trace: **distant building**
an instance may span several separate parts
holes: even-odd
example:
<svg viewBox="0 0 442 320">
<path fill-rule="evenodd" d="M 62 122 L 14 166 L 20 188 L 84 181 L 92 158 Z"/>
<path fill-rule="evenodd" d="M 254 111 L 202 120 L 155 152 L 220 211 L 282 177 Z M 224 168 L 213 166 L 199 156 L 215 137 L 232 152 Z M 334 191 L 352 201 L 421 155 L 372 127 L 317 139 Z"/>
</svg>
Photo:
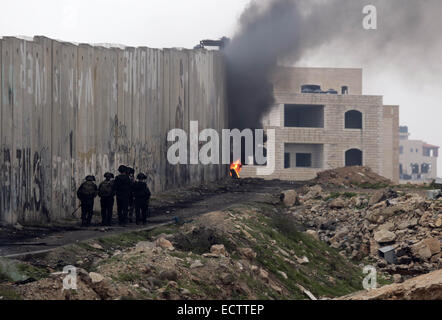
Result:
<svg viewBox="0 0 442 320">
<path fill-rule="evenodd" d="M 409 140 L 408 126 L 401 126 L 399 130 L 400 137 L 399 158 L 399 174 L 401 183 L 413 182 L 417 183 L 430 181 L 437 178 L 437 162 L 439 146 L 432 145 L 420 140 Z"/>
<path fill-rule="evenodd" d="M 269 157 L 275 156 L 276 170 L 271 176 L 263 177 L 268 179 L 305 180 L 315 178 L 317 173 L 324 170 L 348 166 L 361 165 L 370 167 L 377 173 L 399 183 L 399 106 L 384 106 L 382 96 L 370 96 L 362 94 L 362 69 L 280 67 L 274 74 L 273 81 L 275 102 L 270 111 L 262 120 L 264 129 L 276 129 L 276 151 L 274 155 L 268 154 Z M 241 175 L 253 177 L 256 173 L 255 166 L 244 166 Z"/>
</svg>

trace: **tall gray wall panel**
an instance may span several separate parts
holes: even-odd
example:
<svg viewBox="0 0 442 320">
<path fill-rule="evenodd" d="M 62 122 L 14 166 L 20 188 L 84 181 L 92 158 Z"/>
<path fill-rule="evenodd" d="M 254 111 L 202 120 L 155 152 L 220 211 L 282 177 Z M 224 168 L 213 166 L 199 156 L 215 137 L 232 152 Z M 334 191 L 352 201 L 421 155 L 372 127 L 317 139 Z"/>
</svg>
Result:
<svg viewBox="0 0 442 320">
<path fill-rule="evenodd" d="M 167 133 L 174 128 L 180 128 L 189 133 L 189 121 L 198 121 L 200 130 L 211 128 L 220 130 L 227 127 L 227 109 L 225 97 L 224 61 L 220 53 L 202 50 L 154 49 L 144 47 L 108 48 L 84 44 L 76 45 L 36 36 L 33 41 L 10 37 L 0 39 L 1 84 L 0 89 L 0 220 L 7 223 L 49 223 L 66 219 L 78 204 L 75 191 L 86 175 L 95 174 L 99 182 L 106 171 L 115 172 L 120 164 L 127 164 L 147 174 L 149 187 L 155 192 L 217 179 L 226 175 L 226 165 L 170 165 L 167 161 L 167 149 L 172 143 L 167 141 Z"/>
</svg>

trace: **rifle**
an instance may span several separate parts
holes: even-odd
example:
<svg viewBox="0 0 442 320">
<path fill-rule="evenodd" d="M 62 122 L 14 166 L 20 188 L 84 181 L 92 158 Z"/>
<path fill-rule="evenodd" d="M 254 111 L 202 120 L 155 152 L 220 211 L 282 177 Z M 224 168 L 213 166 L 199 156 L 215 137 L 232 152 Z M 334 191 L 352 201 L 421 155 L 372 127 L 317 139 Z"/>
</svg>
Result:
<svg viewBox="0 0 442 320">
<path fill-rule="evenodd" d="M 72 217 L 75 217 L 75 213 L 81 208 L 81 204 L 79 207 L 75 209 L 76 210 L 72 212 Z"/>
</svg>

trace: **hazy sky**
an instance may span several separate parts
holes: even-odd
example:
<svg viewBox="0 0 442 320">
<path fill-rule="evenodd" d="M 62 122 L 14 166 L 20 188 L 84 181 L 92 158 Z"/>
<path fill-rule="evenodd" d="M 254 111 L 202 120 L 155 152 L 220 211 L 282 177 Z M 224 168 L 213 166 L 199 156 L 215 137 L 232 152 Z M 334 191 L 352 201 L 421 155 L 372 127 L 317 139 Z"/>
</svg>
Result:
<svg viewBox="0 0 442 320">
<path fill-rule="evenodd" d="M 1 2 L 0 36 L 14 36 L 21 35 L 28 36 L 41 35 L 66 41 L 92 43 L 113 43 L 133 46 L 164 47 L 180 47 L 191 48 L 202 39 L 233 35 L 239 16 L 250 0 L 86 0 L 16 0 Z M 403 69 L 387 64 L 379 65 L 372 61 L 360 61 L 357 56 L 348 51 L 340 52 L 339 46 L 328 46 L 322 51 L 314 51 L 300 62 L 301 66 L 344 67 L 364 67 L 364 94 L 384 95 L 384 104 L 400 104 L 400 125 L 408 125 L 413 139 L 421 139 L 433 144 L 442 145 L 441 123 L 442 117 L 442 62 L 435 65 L 431 75 L 425 78 L 432 80 L 424 83 L 417 81 L 415 75 L 419 70 L 419 66 Z M 439 160 L 439 172 L 442 173 L 442 156 Z M 408 52 L 397 52 L 406 59 Z M 377 48 L 367 48 L 375 55 Z"/>
<path fill-rule="evenodd" d="M 218 38 L 225 34 L 232 34 L 238 18 L 245 6 L 249 0 L 37 0 L 16 0 L 12 1 L 2 1 L 0 25 L 0 35 L 42 35 L 67 41 L 94 43 L 115 43 L 133 46 L 164 47 L 184 47 L 191 48 L 205 38 Z"/>
</svg>

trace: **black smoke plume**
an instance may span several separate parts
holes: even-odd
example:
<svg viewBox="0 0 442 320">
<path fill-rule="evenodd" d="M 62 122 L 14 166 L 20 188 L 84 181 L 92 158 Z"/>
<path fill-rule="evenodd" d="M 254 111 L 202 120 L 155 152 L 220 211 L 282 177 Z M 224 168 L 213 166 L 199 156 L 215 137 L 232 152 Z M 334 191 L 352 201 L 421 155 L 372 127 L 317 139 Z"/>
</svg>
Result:
<svg viewBox="0 0 442 320">
<path fill-rule="evenodd" d="M 260 120 L 263 114 L 271 105 L 273 101 L 272 85 L 270 81 L 270 76 L 276 65 L 278 56 L 292 51 L 297 42 L 297 31 L 298 11 L 294 2 L 289 0 L 273 1 L 270 6 L 264 9 L 255 2 L 251 3 L 241 17 L 240 22 L 241 28 L 238 34 L 231 41 L 225 51 L 227 59 L 227 87 L 229 107 L 229 120 L 231 128 L 259 128 Z"/>
<path fill-rule="evenodd" d="M 442 12 L 442 0 L 373 0 L 369 1 L 359 0 L 265 0 L 251 2 L 241 16 L 237 32 L 225 50 L 227 63 L 227 82 L 230 128 L 259 128 L 261 118 L 269 109 L 273 102 L 271 77 L 279 60 L 294 64 L 313 50 L 322 50 L 332 44 L 347 51 L 349 56 L 358 55 L 358 61 L 378 59 L 379 63 L 396 64 L 400 68 L 412 70 L 413 65 L 421 70 L 427 67 L 441 69 L 440 58 L 430 63 L 441 49 L 442 20 L 440 16 Z M 378 18 L 378 30 L 366 30 L 361 26 L 364 16 L 362 9 L 367 5 L 373 5 L 377 8 Z"/>
</svg>

